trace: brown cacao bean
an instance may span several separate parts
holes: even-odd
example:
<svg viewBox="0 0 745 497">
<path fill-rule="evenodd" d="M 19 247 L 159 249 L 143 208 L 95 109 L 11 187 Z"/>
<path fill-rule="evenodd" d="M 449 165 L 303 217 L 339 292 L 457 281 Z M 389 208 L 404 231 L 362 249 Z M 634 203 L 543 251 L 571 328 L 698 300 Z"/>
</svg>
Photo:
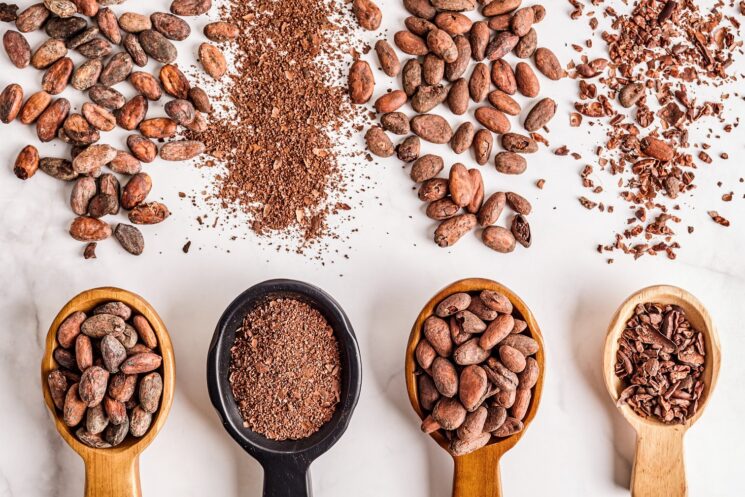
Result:
<svg viewBox="0 0 745 497">
<path fill-rule="evenodd" d="M 30 32 L 40 29 L 44 24 L 50 15 L 50 12 L 43 3 L 38 3 L 32 5 L 20 13 L 18 15 L 15 22 L 18 30 L 22 33 Z"/>
<path fill-rule="evenodd" d="M 235 25 L 231 23 L 222 21 L 208 23 L 204 28 L 204 35 L 213 42 L 224 42 L 236 39 L 240 33 L 239 28 Z"/>
<path fill-rule="evenodd" d="M 142 162 L 149 163 L 153 161 L 157 155 L 158 150 L 156 144 L 144 137 L 139 135 L 130 135 L 127 139 L 127 145 L 133 156 Z"/>
<path fill-rule="evenodd" d="M 387 131 L 399 135 L 407 135 L 410 131 L 410 126 L 408 118 L 403 112 L 393 112 L 392 113 L 388 113 L 381 116 L 380 120 L 382 127 Z"/>
<path fill-rule="evenodd" d="M 482 239 L 485 245 L 498 252 L 505 253 L 511 252 L 514 250 L 516 242 L 514 237 L 510 231 L 499 226 L 490 226 L 486 228 L 482 234 Z"/>
<path fill-rule="evenodd" d="M 143 48 L 137 35 L 127 33 L 123 39 L 123 46 L 132 59 L 134 64 L 140 67 L 143 67 L 147 65 L 149 59 L 147 54 Z"/>
<path fill-rule="evenodd" d="M 63 421 L 67 426 L 72 427 L 77 426 L 83 420 L 87 406 L 85 402 L 79 397 L 79 383 L 74 383 L 69 389 L 66 394 L 63 407 Z"/>
<path fill-rule="evenodd" d="M 353 0 L 352 5 L 352 11 L 356 18 L 359 25 L 364 29 L 374 31 L 379 28 L 382 20 L 382 12 L 378 6 L 371 0 Z"/>
<path fill-rule="evenodd" d="M 40 91 L 30 96 L 19 112 L 18 119 L 24 124 L 31 124 L 35 122 L 40 115 L 41 115 L 51 102 L 52 98 L 46 91 Z"/>
<path fill-rule="evenodd" d="M 110 55 L 112 51 L 111 43 L 103 39 L 97 38 L 81 45 L 76 48 L 80 54 L 89 59 L 104 58 Z"/>
<path fill-rule="evenodd" d="M 496 109 L 485 107 L 481 107 L 475 110 L 475 117 L 478 122 L 494 133 L 501 134 L 510 131 L 511 126 L 509 121 L 505 115 L 500 111 Z"/>
<path fill-rule="evenodd" d="M 445 62 L 440 58 L 432 54 L 428 54 L 424 58 L 422 66 L 422 75 L 425 83 L 431 85 L 438 85 L 444 77 L 445 71 Z"/>
<path fill-rule="evenodd" d="M 513 52 L 518 58 L 527 59 L 533 56 L 537 48 L 538 39 L 536 30 L 531 27 L 527 34 L 523 35 L 513 51 Z"/>
<path fill-rule="evenodd" d="M 16 67 L 21 68 L 28 66 L 31 60 L 31 49 L 29 44 L 25 37 L 19 32 L 12 30 L 7 30 L 3 36 L 3 45 L 7 55 L 10 60 Z"/>
<path fill-rule="evenodd" d="M 433 114 L 422 114 L 414 117 L 411 121 L 411 127 L 413 132 L 422 139 L 431 143 L 442 144 L 448 143 L 452 137 L 452 129 L 446 120 L 441 116 Z"/>
<path fill-rule="evenodd" d="M 150 29 L 141 32 L 138 36 L 138 40 L 145 53 L 157 61 L 166 64 L 171 64 L 176 60 L 177 54 L 177 48 L 167 39 L 160 32 Z M 204 66 L 202 49 L 200 45 L 199 56 Z"/>
<path fill-rule="evenodd" d="M 124 95 L 112 88 L 100 84 L 96 84 L 90 88 L 88 94 L 93 102 L 107 109 L 112 110 L 121 108 L 126 102 Z"/>
<path fill-rule="evenodd" d="M 517 84 L 515 79 L 515 75 L 510 65 L 506 61 L 499 59 L 492 64 L 491 77 L 492 81 L 498 89 L 509 95 L 514 95 L 517 90 Z"/>
<path fill-rule="evenodd" d="M 516 101 L 506 93 L 500 90 L 495 90 L 489 93 L 488 98 L 489 102 L 498 110 L 506 114 L 514 116 L 519 115 L 522 109 L 517 101 Z"/>
<path fill-rule="evenodd" d="M 149 203 L 141 204 L 133 208 L 128 215 L 129 220 L 134 224 L 156 224 L 161 222 L 170 216 L 170 212 L 164 204 L 157 202 L 151 202 Z"/>
<path fill-rule="evenodd" d="M 129 357 L 121 364 L 120 368 L 122 372 L 128 375 L 133 374 L 137 374 L 148 373 L 157 369 L 161 366 L 162 360 L 161 356 L 154 353 L 141 353 Z"/>
<path fill-rule="evenodd" d="M 372 96 L 374 89 L 374 77 L 371 69 L 368 63 L 361 60 L 356 60 L 351 66 L 348 78 L 348 88 L 351 101 L 355 104 L 363 104 L 368 102 Z"/>
<path fill-rule="evenodd" d="M 148 138 L 160 139 L 167 138 L 171 138 L 176 135 L 177 126 L 175 122 L 169 118 L 164 118 L 154 118 L 143 120 L 139 125 L 139 130 L 142 135 Z"/>
<path fill-rule="evenodd" d="M 526 130 L 532 132 L 537 131 L 542 128 L 554 117 L 556 110 L 556 102 L 550 98 L 545 98 L 536 103 L 535 105 L 530 111 L 524 122 L 524 126 Z"/>
<path fill-rule="evenodd" d="M 434 238 L 435 243 L 441 247 L 448 247 L 454 244 L 475 226 L 476 222 L 476 217 L 471 214 L 462 214 L 444 221 L 439 225 L 435 231 Z"/>
<path fill-rule="evenodd" d="M 458 127 L 454 133 L 450 143 L 452 150 L 457 154 L 461 154 L 470 148 L 474 138 L 475 132 L 473 124 L 469 122 L 464 122 Z"/>
<path fill-rule="evenodd" d="M 522 215 L 529 215 L 532 210 L 532 207 L 529 201 L 520 195 L 513 192 L 507 192 L 506 195 L 506 200 L 508 204 L 513 210 Z"/>
<path fill-rule="evenodd" d="M 76 89 L 82 91 L 88 90 L 96 84 L 103 68 L 101 59 L 93 59 L 85 62 L 76 68 L 73 73 L 71 80 L 71 85 Z"/>
<path fill-rule="evenodd" d="M 19 84 L 9 84 L 0 94 L 0 120 L 4 123 L 9 123 L 17 117 L 23 104 L 23 91 Z"/>
<path fill-rule="evenodd" d="M 427 54 L 429 50 L 425 41 L 420 37 L 408 31 L 400 31 L 394 34 L 394 41 L 397 47 L 405 53 L 414 56 L 422 56 Z"/>
<path fill-rule="evenodd" d="M 75 311 L 67 317 L 65 319 L 59 327 L 56 334 L 57 340 L 62 347 L 69 348 L 73 345 L 76 338 L 80 333 L 80 327 L 82 323 L 87 317 L 82 311 Z"/>
<path fill-rule="evenodd" d="M 170 7 L 170 11 L 174 14 L 180 16 L 196 16 L 204 14 L 208 12 L 212 5 L 212 0 L 174 0 Z"/>
<path fill-rule="evenodd" d="M 199 60 L 201 63 L 205 71 L 215 80 L 219 80 L 226 74 L 228 69 L 226 60 L 221 50 L 213 45 L 206 43 L 202 43 L 199 48 L 198 53 Z"/>
<path fill-rule="evenodd" d="M 530 66 L 524 62 L 518 62 L 515 68 L 515 77 L 518 91 L 523 95 L 530 98 L 538 96 L 540 89 L 540 84 L 538 79 Z M 532 12 L 532 8 L 528 10 Z"/>
<path fill-rule="evenodd" d="M 160 80 L 164 91 L 168 94 L 176 98 L 187 99 L 190 86 L 190 84 L 185 76 L 175 65 L 167 64 L 162 67 L 159 74 Z"/>
<path fill-rule="evenodd" d="M 113 114 L 103 107 L 89 102 L 83 104 L 81 111 L 83 115 L 90 125 L 99 130 L 104 131 L 111 131 L 116 126 L 116 119 Z"/>
<path fill-rule="evenodd" d="M 117 45 L 122 42 L 122 38 L 120 30 L 120 26 L 116 16 L 112 10 L 107 7 L 99 9 L 96 15 L 96 20 L 100 33 L 104 35 L 110 42 Z"/>
<path fill-rule="evenodd" d="M 160 150 L 160 156 L 163 160 L 172 161 L 181 161 L 191 159 L 205 152 L 205 146 L 202 142 L 194 140 L 183 140 L 181 141 L 175 141 L 164 144 Z"/>
<path fill-rule="evenodd" d="M 371 126 L 366 133 L 365 138 L 368 150 L 379 157 L 389 157 L 395 154 L 395 150 L 393 144 L 390 139 L 382 128 L 378 126 Z"/>
<path fill-rule="evenodd" d="M 124 249 L 132 255 L 141 255 L 144 250 L 144 238 L 140 230 L 133 226 L 121 223 L 117 225 L 114 231 L 114 235 Z M 124 350 L 123 345 L 121 350 Z M 123 353 L 126 357 L 126 352 Z"/>
<path fill-rule="evenodd" d="M 493 146 L 493 136 L 488 130 L 480 129 L 475 133 L 473 141 L 473 146 L 475 158 L 478 164 L 483 165 L 488 162 Z"/>
<path fill-rule="evenodd" d="M 132 71 L 133 63 L 132 58 L 125 52 L 119 52 L 112 57 L 101 72 L 99 80 L 102 85 L 111 86 L 126 80 Z"/>
<path fill-rule="evenodd" d="M 91 366 L 83 372 L 78 389 L 80 398 L 89 408 L 97 406 L 102 402 L 106 392 L 109 376 L 109 372 L 98 366 Z"/>
<path fill-rule="evenodd" d="M 106 144 L 95 144 L 88 147 L 73 159 L 73 169 L 80 174 L 89 174 L 99 169 L 113 160 L 116 156 L 116 149 Z"/>
<path fill-rule="evenodd" d="M 119 109 L 115 112 L 116 122 L 122 128 L 130 131 L 138 128 L 145 118 L 148 110 L 148 101 L 143 95 L 137 95 L 127 102 Z"/>
<path fill-rule="evenodd" d="M 537 68 L 543 75 L 552 80 L 556 81 L 564 77 L 565 72 L 554 53 L 549 49 L 541 47 L 536 49 L 534 55 L 534 61 Z"/>
<path fill-rule="evenodd" d="M 19 179 L 26 180 L 35 174 L 38 169 L 39 163 L 39 154 L 37 148 L 31 145 L 26 145 L 21 151 L 17 157 L 13 169 L 14 173 Z"/>
<path fill-rule="evenodd" d="M 57 135 L 58 131 L 68 116 L 70 108 L 70 104 L 68 100 L 63 98 L 59 98 L 51 103 L 39 116 L 36 121 L 37 137 L 43 142 L 48 142 L 53 140 Z M 0 100 L 2 100 L 2 95 L 0 95 Z M 0 105 L 0 111 L 3 109 Z"/>
<path fill-rule="evenodd" d="M 436 155 L 428 154 L 416 160 L 412 166 L 410 174 L 412 180 L 418 183 L 426 181 L 435 178 L 444 167 L 444 162 L 442 158 Z"/>
<path fill-rule="evenodd" d="M 525 154 L 537 152 L 538 146 L 536 142 L 531 137 L 515 133 L 504 133 L 501 138 L 502 145 L 506 151 Z"/>
</svg>

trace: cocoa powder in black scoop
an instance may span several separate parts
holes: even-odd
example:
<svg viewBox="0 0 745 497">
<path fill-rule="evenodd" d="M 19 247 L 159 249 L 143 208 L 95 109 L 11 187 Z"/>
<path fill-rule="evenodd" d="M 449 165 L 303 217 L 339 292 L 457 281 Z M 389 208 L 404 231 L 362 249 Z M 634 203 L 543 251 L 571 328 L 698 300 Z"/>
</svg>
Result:
<svg viewBox="0 0 745 497">
<path fill-rule="evenodd" d="M 231 389 L 246 427 L 273 440 L 303 439 L 316 432 L 331 419 L 339 402 L 341 386 L 339 346 L 331 326 L 319 311 L 307 304 L 293 299 L 277 299 L 267 301 L 256 307 L 246 316 L 232 346 L 229 373 Z"/>
</svg>

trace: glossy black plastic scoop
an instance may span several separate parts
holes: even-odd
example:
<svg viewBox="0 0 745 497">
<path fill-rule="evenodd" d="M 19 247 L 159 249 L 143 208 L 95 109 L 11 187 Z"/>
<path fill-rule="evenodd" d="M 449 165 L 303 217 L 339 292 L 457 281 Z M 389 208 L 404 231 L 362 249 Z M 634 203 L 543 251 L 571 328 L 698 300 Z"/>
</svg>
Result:
<svg viewBox="0 0 745 497">
<path fill-rule="evenodd" d="M 261 464 L 264 470 L 264 497 L 298 497 L 311 496 L 312 490 L 309 474 L 309 467 L 312 462 L 336 443 L 346 430 L 359 397 L 361 382 L 361 360 L 356 337 L 347 317 L 337 302 L 321 289 L 303 282 L 291 280 L 269 280 L 249 288 L 233 301 L 220 318 L 209 351 L 207 365 L 207 379 L 210 398 L 229 434 L 252 456 Z M 243 426 L 243 421 L 231 391 L 229 380 L 230 350 L 244 318 L 255 306 L 267 300 L 276 298 L 291 298 L 307 303 L 322 313 L 334 330 L 339 344 L 341 365 L 341 400 L 331 420 L 310 437 L 301 440 L 273 441 Z"/>
</svg>

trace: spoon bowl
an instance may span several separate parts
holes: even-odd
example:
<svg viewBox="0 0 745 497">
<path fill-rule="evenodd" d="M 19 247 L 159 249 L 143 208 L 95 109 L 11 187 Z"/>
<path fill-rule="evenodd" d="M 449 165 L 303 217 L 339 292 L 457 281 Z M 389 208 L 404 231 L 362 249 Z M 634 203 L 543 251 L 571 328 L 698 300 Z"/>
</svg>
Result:
<svg viewBox="0 0 745 497">
<path fill-rule="evenodd" d="M 270 280 L 251 287 L 236 298 L 228 307 L 219 320 L 208 354 L 207 367 L 207 381 L 211 401 L 218 413 L 225 429 L 238 444 L 261 464 L 264 470 L 264 497 L 302 497 L 311 495 L 309 471 L 310 464 L 334 445 L 346 430 L 359 397 L 361 384 L 361 360 L 357 341 L 352 327 L 346 315 L 338 303 L 329 295 L 317 287 L 302 282 L 290 280 Z M 231 353 L 236 331 L 241 327 L 244 317 L 259 304 L 277 298 L 291 298 L 305 303 L 321 312 L 333 329 L 339 345 L 341 368 L 341 394 L 340 401 L 330 421 L 309 437 L 299 440 L 274 441 L 243 426 L 244 422 L 232 393 L 229 377 Z"/>
<path fill-rule="evenodd" d="M 620 337 L 638 304 L 652 303 L 676 305 L 682 308 L 692 326 L 703 334 L 706 350 L 703 378 L 704 388 L 700 398 L 697 412 L 683 423 L 670 425 L 653 418 L 643 418 L 625 404 L 619 406 L 619 410 L 637 433 L 637 446 L 631 481 L 632 497 L 656 497 L 663 495 L 670 497 L 684 497 L 688 495 L 685 473 L 683 440 L 686 432 L 701 416 L 715 387 L 721 363 L 721 353 L 718 335 L 708 312 L 698 299 L 683 289 L 672 286 L 659 285 L 645 288 L 631 295 L 618 309 L 612 319 L 609 327 L 604 351 L 603 364 L 605 384 L 612 399 L 617 404 L 623 387 L 622 381 L 614 374 Z"/>
<path fill-rule="evenodd" d="M 41 366 L 41 376 L 45 402 L 53 417 L 56 429 L 67 443 L 83 460 L 86 468 L 85 493 L 86 497 L 141 497 L 139 469 L 139 456 L 157 435 L 165 423 L 173 401 L 175 378 L 175 363 L 172 345 L 165 325 L 151 305 L 141 297 L 125 290 L 111 287 L 103 287 L 82 292 L 67 303 L 58 314 L 51 325 L 47 334 L 45 352 Z M 134 311 L 144 316 L 151 325 L 158 339 L 158 348 L 163 360 L 159 371 L 163 378 L 163 390 L 160 407 L 153 417 L 152 423 L 146 434 L 137 440 L 130 437 L 118 446 L 104 449 L 94 448 L 84 444 L 77 439 L 73 428 L 66 426 L 55 406 L 47 382 L 47 375 L 58 366 L 53 357 L 54 351 L 59 345 L 56 339 L 56 333 L 61 323 L 71 314 L 78 311 L 88 312 L 105 302 L 118 301 L 125 303 Z"/>
<path fill-rule="evenodd" d="M 499 463 L 502 456 L 520 440 L 537 413 L 541 398 L 544 376 L 544 347 L 542 334 L 532 313 L 524 301 L 508 288 L 492 280 L 477 278 L 470 278 L 454 282 L 443 289 L 430 299 L 419 314 L 412 329 L 407 346 L 405 361 L 405 374 L 408 394 L 412 407 L 422 420 L 426 416 L 420 405 L 417 384 L 417 366 L 415 356 L 415 350 L 420 340 L 424 322 L 431 316 L 439 303 L 450 295 L 462 292 L 479 292 L 485 290 L 494 290 L 507 297 L 514 306 L 513 315 L 517 315 L 527 323 L 527 334 L 539 343 L 539 349 L 535 357 L 539 367 L 539 376 L 533 392 L 527 414 L 523 420 L 524 428 L 519 432 L 500 440 L 494 438 L 485 446 L 469 454 L 461 456 L 453 456 L 455 466 L 453 492 L 453 497 L 498 497 L 502 496 Z M 448 442 L 439 429 L 430 435 L 443 449 L 448 450 Z"/>
</svg>

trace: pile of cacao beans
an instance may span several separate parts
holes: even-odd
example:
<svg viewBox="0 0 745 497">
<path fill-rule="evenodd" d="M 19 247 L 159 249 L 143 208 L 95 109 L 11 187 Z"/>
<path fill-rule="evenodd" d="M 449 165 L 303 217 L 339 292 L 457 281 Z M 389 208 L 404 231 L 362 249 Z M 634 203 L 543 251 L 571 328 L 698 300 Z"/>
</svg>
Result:
<svg viewBox="0 0 745 497">
<path fill-rule="evenodd" d="M 546 18 L 546 9 L 540 5 L 521 6 L 523 0 L 493 0 L 480 2 L 483 19 L 474 22 L 466 13 L 477 8 L 477 0 L 403 0 L 404 6 L 412 15 L 405 19 L 406 30 L 395 33 L 393 40 L 399 51 L 412 57 L 402 64 L 394 47 L 383 39 L 376 42 L 375 49 L 382 72 L 392 78 L 401 78 L 400 89 L 392 89 L 374 100 L 381 124 L 370 127 L 365 137 L 369 152 L 382 157 L 397 155 L 400 160 L 411 165 L 411 178 L 420 185 L 419 198 L 428 203 L 426 214 L 439 223 L 433 239 L 441 247 L 451 246 L 478 225 L 483 228 L 481 238 L 487 246 L 499 252 L 512 252 L 518 244 L 529 247 L 532 240 L 527 215 L 531 209 L 526 199 L 514 193 L 498 192 L 486 197 L 481 170 L 457 163 L 450 168 L 448 178 L 438 177 L 446 165 L 440 155 L 422 153 L 423 142 L 449 146 L 456 155 L 471 150 L 476 164 L 485 165 L 491 160 L 495 134 L 499 136 L 503 150 L 494 154 L 493 161 L 497 172 L 510 175 L 521 174 L 528 168 L 525 155 L 537 152 L 539 143 L 548 143 L 539 133 L 555 115 L 557 105 L 552 98 L 539 98 L 541 84 L 528 59 L 549 80 L 559 80 L 567 74 L 552 51 L 539 46 L 535 25 Z M 351 101 L 356 104 L 365 104 L 373 98 L 375 84 L 373 72 L 368 62 L 358 59 L 351 66 L 348 84 Z M 375 29 L 381 24 L 371 0 L 356 0 L 354 4 L 359 23 L 367 29 Z M 455 117 L 469 114 L 470 100 L 476 107 L 473 113 L 476 122 L 466 121 L 453 128 L 448 120 L 436 112 L 439 106 L 446 105 Z M 523 110 L 515 94 L 531 99 L 522 124 L 527 134 L 513 132 L 509 116 L 520 116 Z M 496 225 L 506 201 L 515 211 L 509 230 Z M 416 114 L 411 118 L 402 110 L 407 103 Z M 395 146 L 390 134 L 405 137 Z M 508 59 L 510 53 L 519 60 L 513 65 Z M 472 61 L 470 76 L 466 76 Z"/>
<path fill-rule="evenodd" d="M 456 293 L 447 297 L 436 306 L 434 314 L 426 319 L 422 328 L 422 337 L 415 350 L 415 359 L 418 366 L 418 397 L 420 405 L 426 415 L 421 427 L 428 434 L 440 429 L 450 444 L 449 449 L 454 456 L 464 455 L 485 446 L 493 437 L 505 438 L 521 431 L 531 403 L 532 391 L 540 378 L 540 365 L 533 356 L 539 351 L 539 343 L 532 337 L 528 326 L 506 296 L 492 290 L 470 293 Z"/>
<path fill-rule="evenodd" d="M 19 179 L 28 180 L 39 170 L 60 180 L 74 183 L 70 204 L 77 217 L 69 227 L 73 239 L 88 242 L 84 254 L 87 259 L 95 257 L 96 243 L 114 234 L 125 250 L 138 256 L 144 249 L 143 235 L 135 225 L 159 224 L 171 214 L 161 202 L 147 201 L 152 185 L 151 177 L 142 170 L 142 163 L 152 163 L 157 156 L 166 161 L 188 160 L 202 153 L 206 147 L 198 140 L 176 139 L 180 126 L 196 135 L 207 128 L 206 114 L 213 112 L 211 103 L 204 89 L 192 85 L 175 63 L 178 52 L 173 42 L 186 40 L 191 35 L 191 27 L 182 17 L 204 15 L 211 7 L 211 0 L 173 0 L 170 13 L 158 12 L 147 15 L 131 12 L 115 13 L 112 9 L 125 0 L 45 0 L 2 19 L 15 24 L 16 30 L 7 29 L 3 36 L 3 46 L 10 61 L 18 68 L 33 67 L 44 72 L 40 91 L 33 92 L 24 100 L 25 90 L 18 84 L 10 84 L 0 94 L 0 121 L 7 123 L 17 120 L 26 125 L 35 125 L 38 138 L 43 143 L 57 139 L 71 145 L 70 157 L 40 157 L 37 147 L 29 143 L 17 156 L 12 170 Z M 198 49 L 198 57 L 206 74 L 219 81 L 227 71 L 227 63 L 220 48 L 203 42 Z M 211 41 L 222 42 L 238 36 L 236 27 L 226 22 L 213 22 L 204 27 L 205 36 Z M 99 142 L 104 134 L 118 127 L 127 131 L 138 131 L 126 138 L 127 151 Z M 86 93 L 90 101 L 83 104 L 79 112 L 74 112 L 70 100 L 60 96 L 68 87 Z M 165 95 L 173 98 L 164 105 L 165 116 L 148 117 L 149 102 L 158 102 Z M 117 214 L 121 208 L 127 210 L 130 224 L 120 224 L 114 229 L 102 217 Z M 49 38 L 33 50 L 25 35 L 43 29 Z M 128 81 L 138 94 L 129 100 L 115 86 Z M 133 71 L 134 66 L 146 67 L 151 59 L 157 63 L 156 76 L 146 71 Z M 76 51 L 83 61 L 75 67 L 70 51 Z M 123 189 L 118 174 L 129 178 Z M 171 140 L 160 147 L 155 143 Z"/>
</svg>

